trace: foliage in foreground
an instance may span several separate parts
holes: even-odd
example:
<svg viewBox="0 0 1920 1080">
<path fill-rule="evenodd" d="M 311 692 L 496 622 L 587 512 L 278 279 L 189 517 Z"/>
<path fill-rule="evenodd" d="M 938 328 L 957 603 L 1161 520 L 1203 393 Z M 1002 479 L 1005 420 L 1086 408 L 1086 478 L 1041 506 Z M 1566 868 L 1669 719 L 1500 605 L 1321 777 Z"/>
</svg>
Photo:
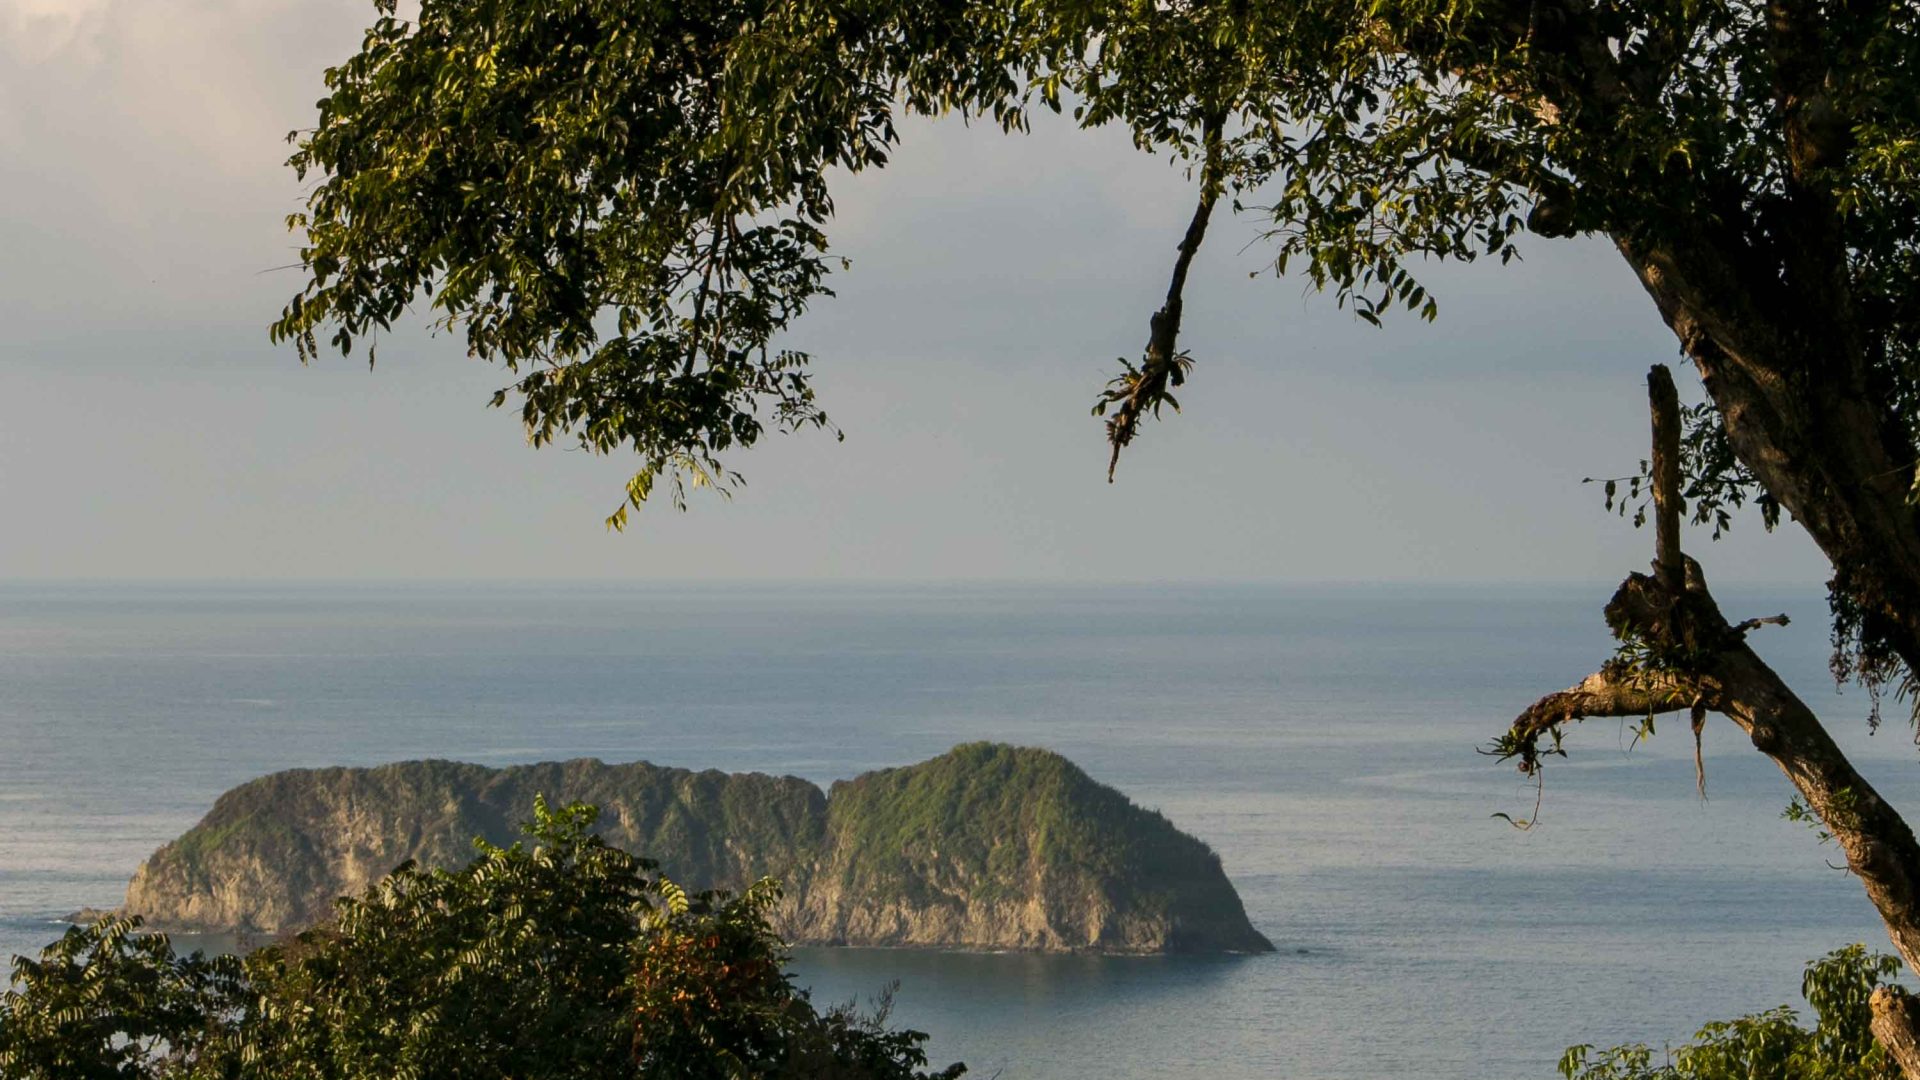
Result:
<svg viewBox="0 0 1920 1080">
<path fill-rule="evenodd" d="M 1851 945 L 1808 964 L 1802 983 L 1802 994 L 1815 1013 L 1815 1026 L 1804 1029 L 1789 1005 L 1703 1027 L 1692 1042 L 1668 1053 L 1657 1063 L 1655 1051 L 1640 1043 L 1598 1050 L 1589 1045 L 1571 1047 L 1558 1067 L 1565 1080 L 1897 1080 L 1900 1071 L 1871 1037 L 1869 1000 L 1873 990 L 1900 970 L 1900 961 L 1894 956 L 1867 953 L 1863 945 Z"/>
<path fill-rule="evenodd" d="M 964 1067 L 927 1072 L 922 1033 L 886 1029 L 884 1004 L 871 1017 L 843 1007 L 819 1012 L 784 972 L 785 951 L 765 919 L 778 888 L 765 881 L 737 897 L 716 893 L 689 896 L 640 860 L 590 834 L 595 809 L 578 804 L 551 813 L 542 801 L 528 830 L 534 845 L 490 846 L 463 870 L 426 872 L 404 865 L 361 898 L 342 901 L 334 921 L 246 957 L 178 957 L 163 935 L 140 933 L 138 919 L 109 918 L 70 930 L 37 960 L 17 959 L 11 989 L 0 995 L 0 1077 L 12 1080 L 337 1080 L 412 1078 L 550 1080 L 812 1078 L 827 1080 L 953 1080 Z"/>
</svg>

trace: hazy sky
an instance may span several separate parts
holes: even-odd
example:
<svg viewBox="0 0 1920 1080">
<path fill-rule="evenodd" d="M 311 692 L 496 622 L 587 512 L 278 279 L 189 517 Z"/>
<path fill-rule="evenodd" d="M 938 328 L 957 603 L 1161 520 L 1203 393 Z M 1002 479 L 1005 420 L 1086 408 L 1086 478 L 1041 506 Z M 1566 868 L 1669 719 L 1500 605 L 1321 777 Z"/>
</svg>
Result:
<svg viewBox="0 0 1920 1080">
<path fill-rule="evenodd" d="M 689 514 L 653 507 L 622 537 L 602 529 L 630 462 L 525 446 L 515 415 L 482 407 L 505 377 L 418 331 L 385 340 L 378 370 L 335 359 L 305 369 L 264 331 L 296 283 L 283 217 L 298 204 L 283 135 L 309 122 L 323 67 L 349 54 L 373 8 L 366 0 L 0 0 L 0 577 L 443 577 L 1611 580 L 1647 561 L 1651 538 L 1606 515 L 1582 476 L 1630 473 L 1645 446 L 1644 368 L 1676 355 L 1670 336 L 1610 248 L 1594 243 L 1535 245 L 1523 265 L 1436 271 L 1441 321 L 1368 328 L 1294 280 L 1249 279 L 1265 260 L 1254 219 L 1217 222 L 1190 286 L 1184 341 L 1200 360 L 1178 416 L 1147 428 L 1108 487 L 1101 427 L 1087 409 L 1120 355 L 1137 356 L 1192 201 L 1184 178 L 1115 137 L 1048 123 L 1023 140 L 946 123 L 910 126 L 894 167 L 840 186 L 835 248 L 855 262 L 793 342 L 818 354 L 818 384 L 847 441 L 814 435 L 774 439 L 734 461 L 750 482 L 731 502 L 698 498 Z M 1752 522 L 1732 541 L 1692 544 L 1715 579 L 1820 582 L 1825 563 L 1796 530 L 1765 538 Z"/>
</svg>

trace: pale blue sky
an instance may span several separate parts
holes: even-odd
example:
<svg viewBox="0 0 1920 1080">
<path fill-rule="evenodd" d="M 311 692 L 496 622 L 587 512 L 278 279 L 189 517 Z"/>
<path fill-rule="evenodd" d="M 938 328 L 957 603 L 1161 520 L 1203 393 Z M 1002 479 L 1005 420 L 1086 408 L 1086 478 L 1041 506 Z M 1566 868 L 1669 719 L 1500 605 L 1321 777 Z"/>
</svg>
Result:
<svg viewBox="0 0 1920 1080">
<path fill-rule="evenodd" d="M 654 507 L 622 537 L 603 530 L 629 462 L 525 447 L 514 415 L 481 407 L 504 376 L 415 331 L 385 341 L 378 370 L 335 359 L 304 369 L 263 330 L 295 283 L 283 219 L 299 198 L 280 137 L 308 121 L 323 66 L 348 55 L 372 9 L 364 0 L 0 0 L 0 577 L 382 577 L 1610 580 L 1645 562 L 1650 539 L 1607 515 L 1581 476 L 1631 472 L 1644 447 L 1643 370 L 1675 355 L 1671 337 L 1611 250 L 1592 241 L 1533 246 L 1524 265 L 1436 271 L 1441 321 L 1368 328 L 1294 280 L 1248 279 L 1265 259 L 1251 218 L 1217 224 L 1190 287 L 1185 342 L 1200 360 L 1179 416 L 1149 427 L 1107 486 L 1100 426 L 1086 411 L 1120 354 L 1137 355 L 1191 203 L 1185 179 L 1115 136 L 1047 122 L 1023 140 L 949 123 L 910 126 L 895 167 L 841 186 L 835 245 L 856 264 L 793 342 L 816 353 L 824 403 L 848 436 L 778 438 L 735 460 L 750 482 L 730 503 L 702 497 L 686 515 Z M 1765 538 L 1751 522 L 1730 542 L 1693 545 L 1715 579 L 1820 583 L 1825 564 L 1796 530 Z"/>
</svg>

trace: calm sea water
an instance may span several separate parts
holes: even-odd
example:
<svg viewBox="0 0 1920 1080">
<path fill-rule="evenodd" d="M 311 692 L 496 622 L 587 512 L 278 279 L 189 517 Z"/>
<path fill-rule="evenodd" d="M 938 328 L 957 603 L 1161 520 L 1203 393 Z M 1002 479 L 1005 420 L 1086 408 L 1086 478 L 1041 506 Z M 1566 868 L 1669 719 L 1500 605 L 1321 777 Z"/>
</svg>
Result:
<svg viewBox="0 0 1920 1080">
<path fill-rule="evenodd" d="M 985 738 L 1052 747 L 1215 846 L 1276 956 L 1209 959 L 1121 959 L 803 950 L 795 969 L 822 999 L 861 997 L 897 978 L 897 1020 L 932 1032 L 936 1060 L 965 1060 L 977 1075 L 1017 1078 L 1544 1078 L 1569 1042 L 1679 1041 L 1703 1021 L 1796 1000 L 1802 962 L 1849 941 L 1885 942 L 1869 905 L 1809 830 L 1778 819 L 1789 788 L 1724 720 L 1707 729 L 1708 801 L 1696 797 L 1684 723 L 1635 748 L 1619 722 L 1594 721 L 1571 740 L 1573 760 L 1550 769 L 1540 827 L 1521 834 L 1489 815 L 1532 812 L 1533 789 L 1475 750 L 1538 694 L 1583 677 L 1609 650 L 1598 615 L 1607 587 L 1558 590 L 1226 587 L 1039 587 L 134 586 L 0 585 L 0 956 L 38 949 L 67 910 L 116 904 L 140 859 L 194 822 L 221 790 L 273 769 L 436 756 L 499 764 L 582 756 L 794 774 L 823 783 Z M 1836 695 L 1825 675 L 1824 605 L 1818 595 L 1723 594 L 1730 615 L 1791 612 L 1794 626 L 1764 632 L 1759 647 L 1834 723 L 1847 747 L 1894 802 L 1920 810 L 1919 756 L 1898 722 L 1869 737 L 1863 694 Z"/>
</svg>

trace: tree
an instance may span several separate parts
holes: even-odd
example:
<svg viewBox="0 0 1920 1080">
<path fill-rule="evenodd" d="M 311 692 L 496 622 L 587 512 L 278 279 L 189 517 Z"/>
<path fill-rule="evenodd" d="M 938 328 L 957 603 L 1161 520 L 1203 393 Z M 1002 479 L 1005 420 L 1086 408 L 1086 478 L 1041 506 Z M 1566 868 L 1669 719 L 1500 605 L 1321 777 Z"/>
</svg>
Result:
<svg viewBox="0 0 1920 1080">
<path fill-rule="evenodd" d="M 639 860 L 590 834 L 595 810 L 579 804 L 551 812 L 539 801 L 528 845 L 488 846 L 463 870 L 428 872 L 404 865 L 360 897 L 343 900 L 333 921 L 244 957 L 177 957 L 163 935 L 141 933 L 139 920 L 111 917 L 71 930 L 36 961 L 18 960 L 12 990 L 0 995 L 0 1075 L 12 1080 L 348 1080 L 400 1077 L 571 1080 L 668 1077 L 683 1080 L 955 1080 L 963 1066 L 928 1072 L 921 1033 L 886 1029 L 884 1012 L 864 1017 L 848 1007 L 817 1011 L 784 971 L 786 953 L 765 917 L 779 890 L 765 881 L 737 898 L 714 892 L 691 897 Z"/>
<path fill-rule="evenodd" d="M 1416 273 L 1426 260 L 1510 259 L 1518 236 L 1603 235 L 1633 269 L 1703 383 L 1707 403 L 1684 411 L 1659 387 L 1660 465 L 1629 484 L 1628 498 L 1658 497 L 1663 530 L 1655 574 L 1630 576 L 1608 609 L 1623 649 L 1590 679 L 1527 710 L 1497 747 L 1534 772 L 1578 718 L 1678 711 L 1729 716 L 1780 767 L 1841 846 L 1909 967 L 1920 972 L 1920 846 L 1903 820 L 1851 767 L 1821 724 L 1744 642 L 1760 623 L 1722 618 L 1698 565 L 1677 550 L 1680 515 L 1723 529 L 1750 502 L 1770 528 L 1785 512 L 1828 556 L 1837 677 L 1906 695 L 1920 669 L 1920 336 L 1920 78 L 1920 7 L 1893 0 L 902 0 L 430 0 L 411 23 L 382 1 L 360 52 L 329 72 L 316 128 L 294 135 L 293 167 L 318 181 L 292 227 L 302 235 L 307 279 L 272 330 L 313 358 L 324 334 L 342 352 L 388 328 L 421 295 L 476 356 L 505 364 L 531 441 L 569 437 L 602 454 L 630 446 L 642 462 L 612 525 L 656 488 L 732 482 L 721 455 L 775 428 L 829 424 L 806 379 L 808 357 L 779 349 L 780 333 L 828 288 L 832 175 L 885 165 L 899 115 L 955 111 L 1020 130 L 1032 109 L 1069 110 L 1082 125 L 1124 124 L 1140 148 L 1185 160 L 1196 178 L 1197 202 L 1144 350 L 1095 399 L 1116 458 L 1191 372 L 1178 341 L 1187 271 L 1219 203 L 1267 217 L 1277 272 L 1301 272 L 1369 323 L 1402 309 L 1431 320 L 1438 310 Z M 1918 1008 L 1889 990 L 1878 1015 L 1909 1077 L 1920 1078 Z"/>
</svg>

